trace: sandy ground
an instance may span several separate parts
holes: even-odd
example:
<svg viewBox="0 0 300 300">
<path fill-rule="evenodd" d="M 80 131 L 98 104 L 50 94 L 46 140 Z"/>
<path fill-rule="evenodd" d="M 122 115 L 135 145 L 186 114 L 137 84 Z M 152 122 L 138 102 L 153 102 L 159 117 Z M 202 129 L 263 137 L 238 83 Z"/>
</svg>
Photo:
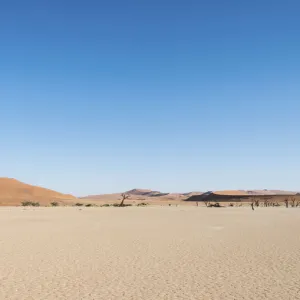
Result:
<svg viewBox="0 0 300 300">
<path fill-rule="evenodd" d="M 300 209 L 270 208 L 261 208 L 253 212 L 248 208 L 212 208 L 182 207 L 173 207 L 81 208 L 70 207 L 52 208 L 22 208 L 0 207 L 0 300 L 16 300 L 103 299 L 185 299 L 189 300 L 214 299 L 281 299 L 300 299 Z"/>
</svg>

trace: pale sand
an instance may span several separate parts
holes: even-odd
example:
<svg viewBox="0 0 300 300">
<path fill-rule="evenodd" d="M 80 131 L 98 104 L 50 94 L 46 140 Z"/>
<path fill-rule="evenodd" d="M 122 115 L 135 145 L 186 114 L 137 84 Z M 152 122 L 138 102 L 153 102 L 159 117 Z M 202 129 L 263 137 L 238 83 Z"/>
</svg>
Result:
<svg viewBox="0 0 300 300">
<path fill-rule="evenodd" d="M 300 299 L 300 209 L 270 208 L 261 208 L 253 212 L 250 208 L 212 208 L 182 207 L 169 207 L 85 208 L 20 208 L 0 207 L 0 299 L 18 300 L 101 299 L 185 299 L 189 300 L 216 299 L 292 299 Z"/>
</svg>

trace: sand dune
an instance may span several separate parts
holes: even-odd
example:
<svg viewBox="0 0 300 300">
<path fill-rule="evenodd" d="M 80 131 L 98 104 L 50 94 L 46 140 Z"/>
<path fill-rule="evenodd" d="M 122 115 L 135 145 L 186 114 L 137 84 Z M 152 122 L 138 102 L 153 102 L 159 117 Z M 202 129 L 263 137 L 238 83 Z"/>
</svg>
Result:
<svg viewBox="0 0 300 300">
<path fill-rule="evenodd" d="M 44 188 L 23 183 L 17 180 L 9 178 L 0 178 L 0 205 L 20 205 L 24 201 L 32 201 L 39 202 L 43 205 L 49 205 L 53 201 L 63 202 L 66 200 L 76 200 L 75 196 L 60 193 L 49 189 Z"/>
<path fill-rule="evenodd" d="M 268 190 L 264 189 L 266 190 L 228 190 L 218 191 L 214 191 L 214 194 L 223 195 L 242 195 L 240 196 L 247 195 L 293 195 L 297 192 L 278 190 Z"/>
<path fill-rule="evenodd" d="M 72 207 L 52 208 L 0 208 L 0 241 L 1 247 L 0 266 L 0 300 L 70 300 L 120 300 L 146 300 L 180 299 L 193 300 L 208 299 L 271 300 L 300 299 L 300 265 L 299 215 L 300 209 L 270 208 L 262 208 L 253 212 L 248 208 L 235 208 L 213 209 L 190 207 L 157 207 L 135 208 L 86 208 L 80 209 Z"/>
<path fill-rule="evenodd" d="M 48 189 L 23 183 L 14 179 L 8 178 L 0 178 L 0 206 L 16 206 L 21 205 L 21 202 L 26 201 L 31 201 L 38 202 L 42 205 L 50 205 L 51 202 L 56 201 L 63 205 L 72 205 L 77 202 L 97 204 L 110 203 L 118 203 L 121 199 L 121 193 L 90 195 L 85 197 L 77 198 L 71 195 L 64 194 Z M 194 195 L 201 195 L 201 192 L 179 193 L 165 193 L 148 189 L 133 189 L 126 192 L 125 193 L 130 195 L 130 199 L 126 200 L 129 203 L 134 204 L 138 202 L 145 202 L 157 205 L 179 204 L 183 204 L 183 201 Z M 225 190 L 223 191 L 216 191 L 215 194 L 226 195 L 238 195 L 257 194 L 272 195 L 277 194 L 279 195 L 284 194 L 286 195 L 294 193 L 290 192 L 276 190 Z M 189 205 L 189 203 L 185 203 L 185 205 Z"/>
<path fill-rule="evenodd" d="M 179 193 L 166 193 L 158 191 L 154 191 L 149 189 L 133 189 L 128 191 L 124 192 L 125 194 L 130 195 L 130 199 L 127 201 L 131 202 L 142 201 L 146 201 L 153 204 L 157 203 L 157 204 L 166 202 L 170 203 L 175 202 L 182 201 L 193 195 L 203 194 L 201 192 Z M 107 202 L 107 203 L 120 201 L 122 193 L 115 193 L 113 194 L 107 194 L 91 195 L 79 198 L 82 200 L 97 200 L 100 202 Z"/>
<path fill-rule="evenodd" d="M 185 200 L 193 196 L 204 194 L 200 192 L 180 193 L 163 193 L 161 192 L 143 189 L 134 189 L 124 193 L 131 195 L 127 202 L 130 203 L 135 203 L 141 201 L 156 205 L 181 204 L 190 205 Z M 221 195 L 247 196 L 250 195 L 293 195 L 296 193 L 294 192 L 278 190 L 222 190 L 218 191 L 214 191 L 214 194 Z M 121 193 L 112 194 L 95 195 L 79 198 L 84 202 L 89 202 L 92 200 L 94 204 L 101 203 L 115 203 L 121 200 Z"/>
<path fill-rule="evenodd" d="M 222 191 L 215 191 L 214 194 L 221 195 L 239 195 L 244 196 L 242 195 L 247 195 L 249 194 L 245 191 L 241 190 L 224 190 Z"/>
</svg>

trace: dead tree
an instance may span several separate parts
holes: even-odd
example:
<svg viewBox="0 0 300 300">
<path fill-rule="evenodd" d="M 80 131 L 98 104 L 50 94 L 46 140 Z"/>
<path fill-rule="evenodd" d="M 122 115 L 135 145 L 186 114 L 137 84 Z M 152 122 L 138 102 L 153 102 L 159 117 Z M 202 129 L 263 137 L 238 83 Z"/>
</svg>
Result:
<svg viewBox="0 0 300 300">
<path fill-rule="evenodd" d="M 257 207 L 259 207 L 260 203 L 260 199 L 256 197 L 252 196 L 254 197 L 251 197 L 251 202 Z"/>
<path fill-rule="evenodd" d="M 296 207 L 296 198 L 292 197 L 290 197 L 290 200 L 291 204 L 290 202 L 291 207 Z"/>
<path fill-rule="evenodd" d="M 284 202 L 286 206 L 287 209 L 289 206 L 289 202 L 287 197 L 284 201 Z"/>
<path fill-rule="evenodd" d="M 209 207 L 210 206 L 210 202 L 206 201 L 204 201 L 206 207 Z"/>
<path fill-rule="evenodd" d="M 254 209 L 254 202 L 251 202 L 251 205 L 253 211 Z"/>
<path fill-rule="evenodd" d="M 119 206 L 120 207 L 124 206 L 124 201 L 130 197 L 130 195 L 122 194 L 122 196 L 121 194 L 122 198 L 121 202 Z"/>
</svg>

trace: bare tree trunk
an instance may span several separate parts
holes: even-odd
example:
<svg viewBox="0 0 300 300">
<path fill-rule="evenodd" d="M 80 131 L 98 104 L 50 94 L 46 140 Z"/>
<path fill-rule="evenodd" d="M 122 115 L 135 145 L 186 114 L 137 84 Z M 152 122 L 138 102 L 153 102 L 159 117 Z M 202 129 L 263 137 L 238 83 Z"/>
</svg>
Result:
<svg viewBox="0 0 300 300">
<path fill-rule="evenodd" d="M 122 196 L 121 194 L 122 198 L 121 202 L 119 206 L 120 207 L 124 206 L 124 201 L 130 197 L 130 195 L 122 194 Z"/>
<path fill-rule="evenodd" d="M 293 197 L 290 198 L 291 202 L 291 207 L 295 207 L 295 205 L 296 199 Z"/>
</svg>

